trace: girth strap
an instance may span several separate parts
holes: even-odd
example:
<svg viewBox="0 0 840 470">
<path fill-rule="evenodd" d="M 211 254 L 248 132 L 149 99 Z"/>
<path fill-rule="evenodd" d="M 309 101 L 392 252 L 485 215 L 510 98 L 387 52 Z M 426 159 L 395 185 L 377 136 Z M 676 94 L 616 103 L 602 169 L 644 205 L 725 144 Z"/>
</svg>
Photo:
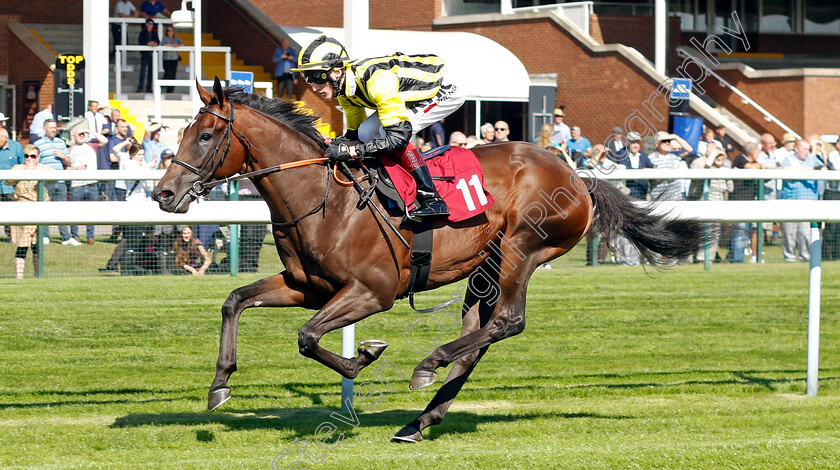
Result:
<svg viewBox="0 0 840 470">
<path fill-rule="evenodd" d="M 413 223 L 412 230 L 414 234 L 412 241 L 410 260 L 410 275 L 408 288 L 409 303 L 412 309 L 421 313 L 430 313 L 444 308 L 456 302 L 461 300 L 460 297 L 453 298 L 443 303 L 433 307 L 422 309 L 416 308 L 414 304 L 414 293 L 424 288 L 428 279 L 431 269 L 433 246 L 433 234 L 432 223 L 428 221 Z"/>
</svg>

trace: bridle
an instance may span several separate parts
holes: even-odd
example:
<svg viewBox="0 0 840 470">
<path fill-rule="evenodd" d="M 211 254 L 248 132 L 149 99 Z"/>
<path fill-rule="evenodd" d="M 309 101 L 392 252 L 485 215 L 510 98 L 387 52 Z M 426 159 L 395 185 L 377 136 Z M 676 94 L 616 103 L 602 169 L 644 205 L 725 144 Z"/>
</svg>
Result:
<svg viewBox="0 0 840 470">
<path fill-rule="evenodd" d="M 246 150 L 245 167 L 248 168 L 252 159 L 252 149 L 258 153 L 260 150 L 251 143 L 245 134 L 234 126 L 234 102 L 229 102 L 230 111 L 227 117 L 208 107 L 215 102 L 215 97 L 208 105 L 199 109 L 199 114 L 206 113 L 213 115 L 225 122 L 226 126 L 222 137 L 214 148 L 210 159 L 205 160 L 199 168 L 173 157 L 172 162 L 199 176 L 199 178 L 186 193 L 196 200 L 207 194 L 215 187 L 221 184 L 289 169 L 316 164 L 326 163 L 330 160 L 325 157 L 294 161 L 240 174 L 236 176 L 222 178 L 214 181 L 210 181 L 215 173 L 223 164 L 228 154 L 231 141 L 231 131 L 235 131 Z M 296 224 L 305 218 L 325 208 L 329 193 L 330 185 L 327 181 L 325 194 L 320 204 L 313 209 L 289 222 L 273 222 L 275 226 L 287 226 Z M 337 171 L 338 166 L 332 168 L 333 177 L 340 186 L 352 186 L 354 182 L 344 181 L 338 177 Z M 328 181 L 331 172 L 330 165 L 326 165 L 326 176 Z M 219 159 L 216 158 L 224 141 L 224 148 Z M 209 166 L 209 171 L 203 171 Z"/>
<path fill-rule="evenodd" d="M 213 151 L 210 159 L 206 159 L 199 168 L 173 157 L 172 162 L 185 168 L 189 171 L 199 176 L 199 180 L 194 182 L 188 193 L 192 198 L 197 199 L 207 194 L 216 186 L 228 181 L 250 176 L 250 174 L 243 175 L 233 178 L 210 181 L 214 174 L 222 165 L 227 157 L 231 141 L 231 130 L 235 131 L 238 135 L 238 139 L 242 142 L 246 150 L 246 167 L 252 156 L 251 149 L 259 151 L 242 132 L 234 127 L 234 106 L 232 102 L 228 104 L 230 109 L 228 118 L 206 106 L 199 109 L 199 114 L 204 113 L 212 114 L 225 122 L 226 124 L 223 136 L 218 141 Z M 216 158 L 223 142 L 225 146 L 220 158 Z M 208 171 L 204 171 L 208 166 L 212 167 Z"/>
</svg>

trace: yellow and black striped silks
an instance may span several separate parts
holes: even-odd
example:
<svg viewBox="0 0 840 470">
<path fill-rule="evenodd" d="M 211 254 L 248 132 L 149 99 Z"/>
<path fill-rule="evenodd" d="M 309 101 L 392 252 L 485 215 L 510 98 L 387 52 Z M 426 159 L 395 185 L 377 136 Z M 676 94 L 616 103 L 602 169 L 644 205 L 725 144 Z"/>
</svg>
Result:
<svg viewBox="0 0 840 470">
<path fill-rule="evenodd" d="M 409 121 L 408 109 L 419 106 L 436 95 L 442 84 L 442 69 L 444 62 L 440 57 L 433 55 L 406 55 L 398 53 L 389 56 L 356 60 L 350 63 L 345 68 L 346 74 L 345 85 L 342 95 L 338 97 L 339 103 L 346 112 L 348 130 L 356 130 L 366 118 L 365 108 L 377 110 L 383 127 L 392 126 L 402 121 Z"/>
</svg>

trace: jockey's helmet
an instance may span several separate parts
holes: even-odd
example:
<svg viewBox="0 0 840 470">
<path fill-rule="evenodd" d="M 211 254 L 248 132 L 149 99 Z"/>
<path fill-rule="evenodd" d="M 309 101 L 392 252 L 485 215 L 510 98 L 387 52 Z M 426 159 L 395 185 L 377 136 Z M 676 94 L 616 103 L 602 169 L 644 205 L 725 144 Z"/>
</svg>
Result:
<svg viewBox="0 0 840 470">
<path fill-rule="evenodd" d="M 307 83 L 311 83 L 322 84 L 331 81 L 329 76 L 331 71 L 336 68 L 341 68 L 350 59 L 343 45 L 336 39 L 321 35 L 305 48 L 298 58 L 298 65 L 292 71 L 301 73 Z"/>
</svg>

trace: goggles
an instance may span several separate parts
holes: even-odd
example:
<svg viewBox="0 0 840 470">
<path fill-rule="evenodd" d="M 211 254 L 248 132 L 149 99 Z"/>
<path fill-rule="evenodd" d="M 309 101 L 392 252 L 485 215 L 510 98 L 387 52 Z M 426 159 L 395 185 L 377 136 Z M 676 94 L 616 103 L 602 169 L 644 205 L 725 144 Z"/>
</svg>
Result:
<svg viewBox="0 0 840 470">
<path fill-rule="evenodd" d="M 329 78 L 329 70 L 310 70 L 308 71 L 302 71 L 301 73 L 304 79 L 308 83 L 313 84 L 324 84 L 328 82 Z"/>
</svg>

